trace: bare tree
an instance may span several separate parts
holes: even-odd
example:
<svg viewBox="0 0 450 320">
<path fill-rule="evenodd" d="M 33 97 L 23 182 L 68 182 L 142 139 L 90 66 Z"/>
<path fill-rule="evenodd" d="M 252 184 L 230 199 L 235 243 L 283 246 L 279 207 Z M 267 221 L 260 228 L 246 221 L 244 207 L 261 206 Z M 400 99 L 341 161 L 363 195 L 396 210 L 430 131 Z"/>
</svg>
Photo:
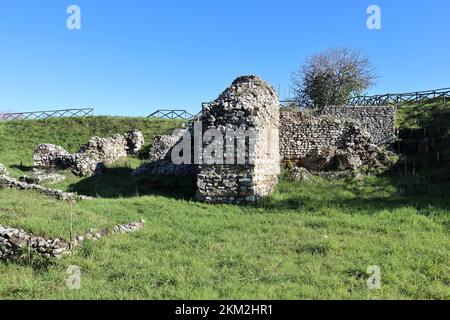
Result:
<svg viewBox="0 0 450 320">
<path fill-rule="evenodd" d="M 373 67 L 368 57 L 362 51 L 348 48 L 338 48 L 326 49 L 323 53 L 316 54 L 307 59 L 304 65 L 296 72 L 292 76 L 292 87 L 299 105 L 306 108 L 323 108 L 329 106 L 333 106 L 344 105 L 351 97 L 360 95 L 373 85 L 377 77 Z"/>
</svg>

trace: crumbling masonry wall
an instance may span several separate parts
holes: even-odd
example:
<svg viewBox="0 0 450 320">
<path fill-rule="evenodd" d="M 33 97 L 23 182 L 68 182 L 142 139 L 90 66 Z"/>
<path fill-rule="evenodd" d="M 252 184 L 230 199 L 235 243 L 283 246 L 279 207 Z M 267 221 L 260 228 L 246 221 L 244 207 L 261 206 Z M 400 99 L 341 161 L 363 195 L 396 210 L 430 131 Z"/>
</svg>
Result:
<svg viewBox="0 0 450 320">
<path fill-rule="evenodd" d="M 197 176 L 197 199 L 210 203 L 254 203 L 258 198 L 269 194 L 277 184 L 280 170 L 279 153 L 279 99 L 271 86 L 256 76 L 245 76 L 237 79 L 211 104 L 203 110 L 202 122 L 203 134 L 209 129 L 217 129 L 223 137 L 232 130 L 237 133 L 239 129 L 252 133 L 249 141 L 245 148 L 245 155 L 239 154 L 239 148 L 233 146 L 234 164 L 227 164 L 230 159 L 226 159 L 224 163 L 207 164 L 203 163 Z M 245 161 L 238 164 L 238 158 L 245 156 Z M 232 145 L 227 144 L 224 149 Z"/>
<path fill-rule="evenodd" d="M 375 110 L 380 109 L 379 113 L 371 111 L 363 121 L 347 117 L 352 111 L 342 111 L 353 107 L 331 109 L 329 113 L 325 112 L 303 111 L 292 109 L 285 109 L 281 112 L 280 121 L 280 153 L 284 162 L 297 166 L 319 171 L 326 170 L 340 170 L 355 169 L 364 165 L 371 167 L 387 164 L 389 160 L 389 153 L 381 147 L 391 142 L 395 137 L 394 118 L 393 108 L 381 107 L 383 108 L 373 107 Z M 371 124 L 373 135 L 361 122 Z M 353 115 L 364 116 L 363 108 Z"/>
<path fill-rule="evenodd" d="M 40 144 L 36 146 L 33 158 L 35 171 L 54 171 L 71 169 L 74 174 L 78 176 L 90 176 L 101 171 L 105 164 L 109 164 L 126 157 L 129 154 L 137 153 L 142 147 L 144 143 L 144 138 L 141 132 L 135 129 L 123 134 L 115 134 L 108 138 L 93 137 L 85 144 L 81 146 L 79 151 L 75 154 L 71 154 L 61 147 L 53 144 Z"/>
<path fill-rule="evenodd" d="M 396 139 L 395 128 L 395 108 L 388 106 L 370 106 L 364 107 L 344 106 L 342 107 L 328 107 L 316 112 L 316 115 L 326 115 L 333 118 L 342 120 L 347 119 L 351 119 L 357 121 L 361 127 L 371 135 L 374 143 L 380 146 L 392 143 Z"/>
</svg>

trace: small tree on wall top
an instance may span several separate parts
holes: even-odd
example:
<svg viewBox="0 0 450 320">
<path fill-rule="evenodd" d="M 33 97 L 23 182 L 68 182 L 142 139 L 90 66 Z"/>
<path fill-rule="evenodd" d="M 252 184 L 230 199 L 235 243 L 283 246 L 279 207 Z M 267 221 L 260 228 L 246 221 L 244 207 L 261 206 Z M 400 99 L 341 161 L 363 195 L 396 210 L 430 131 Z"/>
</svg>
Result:
<svg viewBox="0 0 450 320">
<path fill-rule="evenodd" d="M 292 75 L 292 86 L 299 106 L 306 108 L 323 108 L 329 106 L 335 106 L 344 105 L 351 97 L 360 95 L 373 85 L 377 77 L 368 56 L 359 50 L 338 47 L 325 50 L 308 58 L 303 66 Z"/>
</svg>

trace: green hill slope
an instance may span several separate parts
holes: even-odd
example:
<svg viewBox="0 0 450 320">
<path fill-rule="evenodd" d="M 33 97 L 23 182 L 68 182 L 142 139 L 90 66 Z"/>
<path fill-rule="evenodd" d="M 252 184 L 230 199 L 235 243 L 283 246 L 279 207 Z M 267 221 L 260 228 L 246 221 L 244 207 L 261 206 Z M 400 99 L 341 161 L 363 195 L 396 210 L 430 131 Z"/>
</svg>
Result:
<svg viewBox="0 0 450 320">
<path fill-rule="evenodd" d="M 32 157 L 35 145 L 41 143 L 50 143 L 62 146 L 67 150 L 71 152 L 76 152 L 82 144 L 86 143 L 91 136 L 108 137 L 116 133 L 123 133 L 131 129 L 137 128 L 143 132 L 146 143 L 142 153 L 149 149 L 148 147 L 156 136 L 170 132 L 175 128 L 180 126 L 182 122 L 174 120 L 165 120 L 142 118 L 116 117 L 89 117 L 85 118 L 58 118 L 36 121 L 9 121 L 0 122 L 0 162 L 7 166 L 12 175 L 16 176 L 27 171 L 26 167 L 33 165 Z"/>
</svg>

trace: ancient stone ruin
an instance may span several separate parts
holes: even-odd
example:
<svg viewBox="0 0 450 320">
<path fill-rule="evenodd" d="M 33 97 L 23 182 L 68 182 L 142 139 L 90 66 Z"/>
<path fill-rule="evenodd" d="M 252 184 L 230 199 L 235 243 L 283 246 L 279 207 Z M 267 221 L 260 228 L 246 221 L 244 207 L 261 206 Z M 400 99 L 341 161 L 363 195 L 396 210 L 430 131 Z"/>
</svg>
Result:
<svg viewBox="0 0 450 320">
<path fill-rule="evenodd" d="M 231 130 L 235 137 L 238 130 L 254 130 L 253 135 L 248 135 L 244 155 L 253 151 L 253 159 L 247 155 L 243 164 L 227 164 L 228 159 L 238 157 L 237 148 L 239 143 L 232 145 L 231 150 L 226 147 L 217 149 L 217 159 L 222 159 L 223 163 L 208 164 L 203 161 L 197 166 L 195 151 L 195 126 L 172 134 L 157 137 L 154 142 L 150 151 L 150 162 L 137 170 L 135 174 L 147 173 L 153 175 L 195 176 L 197 181 L 197 200 L 214 203 L 232 203 L 255 202 L 259 197 L 269 194 L 276 184 L 280 161 L 294 169 L 295 180 L 304 181 L 310 176 L 308 170 L 318 172 L 328 172 L 358 169 L 362 167 L 375 168 L 389 165 L 392 160 L 392 153 L 385 148 L 395 140 L 395 109 L 390 107 L 331 107 L 320 110 L 302 111 L 290 108 L 280 108 L 277 96 L 269 85 L 254 75 L 237 78 L 215 101 L 204 108 L 201 118 L 201 153 L 217 144 L 221 138 L 214 137 L 211 141 L 205 142 L 205 134 L 212 129 L 216 129 L 218 136 L 225 137 L 225 142 L 230 139 L 227 135 L 227 130 Z M 171 155 L 174 150 L 183 140 L 186 135 L 194 140 L 189 151 L 191 162 L 177 165 L 172 162 Z M 233 152 L 231 157 L 227 151 Z"/>
<path fill-rule="evenodd" d="M 11 177 L 6 173 L 0 175 L 0 189 L 5 188 L 21 190 L 28 190 L 33 191 L 55 198 L 59 200 L 69 200 L 74 201 L 91 200 L 92 198 L 87 196 L 79 195 L 75 193 L 64 192 L 61 190 L 47 188 L 36 184 L 22 181 L 18 181 L 17 179 Z"/>
<path fill-rule="evenodd" d="M 126 141 L 127 148 L 127 152 L 130 154 L 137 154 L 142 148 L 145 143 L 144 135 L 141 131 L 137 129 L 134 129 L 129 131 L 124 134 L 124 137 Z"/>
<path fill-rule="evenodd" d="M 390 160 L 390 154 L 385 148 L 381 147 L 383 141 L 392 141 L 395 136 L 393 117 L 387 116 L 386 122 L 381 115 L 376 121 L 378 128 L 385 126 L 385 130 L 377 133 L 378 144 L 374 141 L 373 137 L 368 131 L 364 130 L 359 122 L 351 118 L 320 115 L 298 110 L 288 109 L 281 112 L 280 152 L 284 162 L 297 167 L 303 167 L 313 171 L 331 171 L 354 170 L 363 166 L 376 167 L 387 165 Z M 383 111 L 388 109 L 383 107 Z"/>
<path fill-rule="evenodd" d="M 118 225 L 112 228 L 99 230 L 91 229 L 84 234 L 67 241 L 58 238 L 48 239 L 27 233 L 23 230 L 5 227 L 0 224 L 0 259 L 5 260 L 20 260 L 37 254 L 47 258 L 59 258 L 69 253 L 78 245 L 87 240 L 98 240 L 106 236 L 137 231 L 145 225 L 145 220 Z"/>
<path fill-rule="evenodd" d="M 172 134 L 168 135 L 162 135 L 155 138 L 149 152 L 149 159 L 151 162 L 163 160 L 163 159 L 170 160 L 171 152 L 172 148 L 178 143 L 179 143 L 184 134 L 189 130 L 187 129 L 177 129 Z"/>
<path fill-rule="evenodd" d="M 33 158 L 34 162 L 34 170 L 38 172 L 49 172 L 70 169 L 75 175 L 86 177 L 96 174 L 102 171 L 105 164 L 109 164 L 128 156 L 126 155 L 138 152 L 142 147 L 144 143 L 143 135 L 140 131 L 135 129 L 128 132 L 123 135 L 117 134 L 107 138 L 93 137 L 84 145 L 80 147 L 80 149 L 76 154 L 71 154 L 61 147 L 51 144 L 40 144 L 36 146 Z"/>
<path fill-rule="evenodd" d="M 35 184 L 39 185 L 44 183 L 49 184 L 53 184 L 61 182 L 65 180 L 66 178 L 65 176 L 57 173 L 48 173 L 34 172 L 33 176 L 24 175 L 20 177 L 19 176 L 19 181 L 24 182 L 30 184 Z"/>
<path fill-rule="evenodd" d="M 245 76 L 237 79 L 211 104 L 204 108 L 202 118 L 203 135 L 210 129 L 216 129 L 218 134 L 224 138 L 225 147 L 217 151 L 218 160 L 210 165 L 207 159 L 203 159 L 197 179 L 197 193 L 196 198 L 202 201 L 213 203 L 236 203 L 255 202 L 259 198 L 272 192 L 277 183 L 280 170 L 279 143 L 279 98 L 271 86 L 256 76 Z M 240 146 L 240 141 L 235 142 L 235 138 L 241 132 L 246 136 Z M 205 149 L 211 144 L 216 143 L 218 136 L 216 139 L 204 144 Z"/>
<path fill-rule="evenodd" d="M 8 176 L 9 174 L 6 168 L 3 164 L 0 163 L 0 176 L 4 175 Z"/>
</svg>

